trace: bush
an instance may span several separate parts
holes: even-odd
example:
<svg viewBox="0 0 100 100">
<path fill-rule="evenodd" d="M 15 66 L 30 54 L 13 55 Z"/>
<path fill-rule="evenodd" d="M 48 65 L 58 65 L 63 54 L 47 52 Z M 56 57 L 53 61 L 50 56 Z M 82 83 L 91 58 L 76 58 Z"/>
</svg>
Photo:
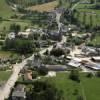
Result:
<svg viewBox="0 0 100 100">
<path fill-rule="evenodd" d="M 77 98 L 77 100 L 85 100 L 82 98 L 84 97 L 79 95 Z"/>
<path fill-rule="evenodd" d="M 38 69 L 38 73 L 41 75 L 47 75 L 48 73 L 48 69 L 43 66 L 39 68 Z"/>
<path fill-rule="evenodd" d="M 32 73 L 32 79 L 33 79 L 37 78 L 38 74 L 38 72 L 34 71 Z"/>
<path fill-rule="evenodd" d="M 47 82 L 43 81 L 36 81 L 34 82 L 32 88 L 31 86 L 29 90 L 31 90 L 27 92 L 28 96 L 27 95 L 27 100 L 29 99 L 30 100 L 63 100 L 63 95 L 62 91 L 58 90 L 55 86 Z"/>
<path fill-rule="evenodd" d="M 73 42 L 74 43 L 76 44 L 74 45 L 79 45 L 84 42 L 83 41 L 83 40 L 77 37 L 72 40 Z"/>
<path fill-rule="evenodd" d="M 3 43 L 4 42 L 0 41 L 0 45 L 3 45 Z"/>
<path fill-rule="evenodd" d="M 77 70 L 72 70 L 70 73 L 69 78 L 74 81 L 80 82 L 79 71 Z"/>
<path fill-rule="evenodd" d="M 60 48 L 56 48 L 58 49 L 52 49 L 50 52 L 50 54 L 55 56 L 58 57 L 65 54 L 64 50 Z"/>
<path fill-rule="evenodd" d="M 6 39 L 5 44 L 4 46 L 5 50 L 12 50 L 17 52 L 21 54 L 33 53 L 31 52 L 33 52 L 33 48 L 34 46 L 32 41 L 31 40 L 21 39 Z"/>
<path fill-rule="evenodd" d="M 94 8 L 100 10 L 100 4 L 98 4 L 100 3 L 96 4 Z"/>
<path fill-rule="evenodd" d="M 75 89 L 73 95 L 78 95 L 79 92 L 78 89 Z"/>
<path fill-rule="evenodd" d="M 99 77 L 100 77 L 100 71 L 97 71 L 96 76 Z"/>
<path fill-rule="evenodd" d="M 93 74 L 92 73 L 88 73 L 86 76 L 86 77 L 91 78 L 93 77 Z"/>
</svg>

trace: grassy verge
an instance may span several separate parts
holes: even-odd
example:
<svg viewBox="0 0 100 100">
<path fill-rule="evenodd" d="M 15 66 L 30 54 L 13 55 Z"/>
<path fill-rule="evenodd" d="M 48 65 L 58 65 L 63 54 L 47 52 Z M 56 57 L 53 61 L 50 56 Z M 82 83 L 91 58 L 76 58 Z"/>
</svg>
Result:
<svg viewBox="0 0 100 100">
<path fill-rule="evenodd" d="M 6 4 L 6 0 L 0 0 L 0 16 L 6 18 L 7 18 L 14 14 L 14 13 L 7 3 Z"/>
<path fill-rule="evenodd" d="M 10 71 L 0 71 L 0 81 L 7 81 L 9 78 L 12 72 Z"/>
</svg>

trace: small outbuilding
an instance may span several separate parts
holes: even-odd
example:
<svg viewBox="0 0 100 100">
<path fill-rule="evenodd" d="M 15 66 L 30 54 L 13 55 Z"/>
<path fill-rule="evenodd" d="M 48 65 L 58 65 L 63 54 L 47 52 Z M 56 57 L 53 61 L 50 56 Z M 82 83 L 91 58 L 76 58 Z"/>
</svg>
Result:
<svg viewBox="0 0 100 100">
<path fill-rule="evenodd" d="M 98 57 L 92 57 L 91 60 L 95 62 L 100 62 L 100 56 L 96 56 Z"/>
<path fill-rule="evenodd" d="M 13 100 L 25 100 L 26 98 L 25 86 L 23 85 L 17 85 L 12 93 L 12 97 L 11 95 L 12 99 Z"/>
</svg>

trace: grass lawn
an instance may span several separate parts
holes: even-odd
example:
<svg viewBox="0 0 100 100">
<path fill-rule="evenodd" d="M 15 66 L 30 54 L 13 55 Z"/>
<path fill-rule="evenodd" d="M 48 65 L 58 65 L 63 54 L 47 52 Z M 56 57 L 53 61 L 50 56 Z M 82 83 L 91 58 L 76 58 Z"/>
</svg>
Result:
<svg viewBox="0 0 100 100">
<path fill-rule="evenodd" d="M 34 11 L 45 12 L 43 11 L 49 12 L 53 10 L 54 10 L 54 9 L 58 4 L 58 2 L 56 1 L 52 1 L 54 2 L 51 2 L 43 4 L 37 5 L 27 8 L 28 9 L 30 9 Z"/>
<path fill-rule="evenodd" d="M 16 53 L 8 51 L 0 51 L 0 58 L 8 58 L 13 54 L 14 55 L 18 55 Z"/>
<path fill-rule="evenodd" d="M 99 44 L 100 46 L 100 36 L 98 34 L 90 43 L 94 45 L 98 44 L 97 45 Z"/>
<path fill-rule="evenodd" d="M 0 81 L 7 81 L 9 78 L 12 72 L 10 71 L 0 71 Z"/>
<path fill-rule="evenodd" d="M 4 18 L 7 18 L 14 14 L 14 13 L 10 7 L 9 6 L 8 4 L 7 6 L 6 0 L 0 0 L 0 16 Z"/>
<path fill-rule="evenodd" d="M 78 83 L 73 81 L 68 78 L 68 73 L 61 73 L 57 74 L 57 76 L 52 78 L 49 78 L 46 80 L 54 84 L 56 87 L 64 92 L 64 100 L 79 100 L 76 98 L 80 95 L 84 97 L 85 98 L 87 99 L 85 100 L 100 100 L 100 88 L 99 83 L 100 85 L 100 79 L 95 77 L 91 78 L 87 78 L 86 75 L 82 74 L 81 77 L 81 83 Z M 74 93 L 77 88 L 78 92 L 78 95 L 75 95 Z"/>
<path fill-rule="evenodd" d="M 94 77 L 90 79 L 91 78 L 87 78 L 83 76 L 82 79 L 82 83 L 86 97 L 86 100 L 100 100 L 100 85 L 99 87 L 100 83 L 100 78 L 98 78 Z"/>
</svg>

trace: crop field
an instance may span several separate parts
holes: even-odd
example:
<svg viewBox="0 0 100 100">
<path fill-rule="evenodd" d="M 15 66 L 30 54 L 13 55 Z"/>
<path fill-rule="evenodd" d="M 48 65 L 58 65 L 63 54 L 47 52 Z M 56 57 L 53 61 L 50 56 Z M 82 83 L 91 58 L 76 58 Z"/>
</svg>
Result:
<svg viewBox="0 0 100 100">
<path fill-rule="evenodd" d="M 67 73 L 57 73 L 57 76 L 52 78 L 46 78 L 46 81 L 50 82 L 54 85 L 59 89 L 62 90 L 64 98 L 64 100 L 100 100 L 100 88 L 99 84 L 100 82 L 100 78 L 99 78 L 95 76 L 91 77 L 93 78 L 88 78 L 87 79 L 86 74 L 80 74 L 80 78 L 81 82 L 80 83 L 73 81 L 69 79 L 69 74 Z M 78 99 L 79 96 L 81 96 L 84 98 L 82 99 Z M 77 93 L 74 92 L 77 90 Z"/>
<path fill-rule="evenodd" d="M 53 1 L 53 2 L 43 4 L 34 6 L 28 8 L 26 8 L 31 10 L 34 11 L 45 12 L 43 11 L 49 12 L 55 9 L 55 8 L 58 4 L 58 2 L 57 1 Z"/>
<path fill-rule="evenodd" d="M 94 9 L 90 8 L 92 9 L 89 8 L 93 6 L 93 4 L 80 4 L 75 8 L 80 12 L 80 16 L 79 21 L 80 19 L 81 23 L 84 15 L 81 13 L 84 12 L 86 13 L 86 24 L 89 24 L 90 22 L 90 16 L 92 16 L 92 20 L 93 26 L 98 25 L 100 25 L 100 10 Z"/>
</svg>

